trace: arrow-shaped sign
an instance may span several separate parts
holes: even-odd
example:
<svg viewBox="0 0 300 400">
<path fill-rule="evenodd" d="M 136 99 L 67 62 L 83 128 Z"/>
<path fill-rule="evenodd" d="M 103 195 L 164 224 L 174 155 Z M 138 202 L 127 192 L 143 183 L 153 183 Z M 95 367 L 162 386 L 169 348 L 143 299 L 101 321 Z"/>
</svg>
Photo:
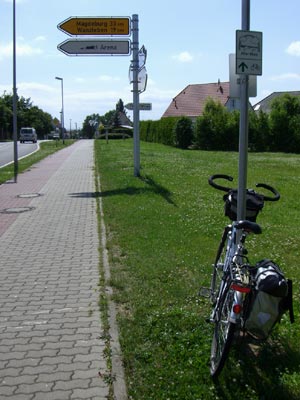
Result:
<svg viewBox="0 0 300 400">
<path fill-rule="evenodd" d="M 68 39 L 58 45 L 58 49 L 67 55 L 71 56 L 75 56 L 82 55 L 80 56 L 89 55 L 130 55 L 131 51 L 130 40 L 114 40 L 116 39 L 109 40 L 85 39 L 87 40 L 77 39 Z"/>
<path fill-rule="evenodd" d="M 130 36 L 130 17 L 71 17 L 57 25 L 58 29 L 71 36 L 79 36 L 83 35 L 98 36 L 98 35 L 105 36 Z"/>
<path fill-rule="evenodd" d="M 248 66 L 243 62 L 237 67 L 240 68 L 241 68 L 242 72 L 244 72 L 246 68 L 247 70 L 248 68 Z"/>
<path fill-rule="evenodd" d="M 139 103 L 139 110 L 146 111 L 151 111 L 152 109 L 152 103 Z M 134 105 L 133 103 L 129 103 L 125 105 L 125 108 L 129 110 L 133 110 L 134 109 Z"/>
</svg>

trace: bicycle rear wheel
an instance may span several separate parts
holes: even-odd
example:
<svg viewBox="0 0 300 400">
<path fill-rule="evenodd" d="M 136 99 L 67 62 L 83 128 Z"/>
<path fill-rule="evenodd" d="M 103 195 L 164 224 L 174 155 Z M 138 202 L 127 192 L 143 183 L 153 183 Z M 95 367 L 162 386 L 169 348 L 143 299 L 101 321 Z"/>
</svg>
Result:
<svg viewBox="0 0 300 400">
<path fill-rule="evenodd" d="M 229 351 L 234 335 L 235 328 L 235 324 L 230 321 L 230 314 L 232 309 L 234 298 L 234 293 L 228 286 L 224 291 L 221 297 L 217 306 L 218 308 L 216 313 L 216 317 L 214 330 L 211 349 L 211 357 L 210 372 L 212 377 L 215 378 L 219 375 L 224 366 L 225 361 L 228 356 Z"/>
</svg>

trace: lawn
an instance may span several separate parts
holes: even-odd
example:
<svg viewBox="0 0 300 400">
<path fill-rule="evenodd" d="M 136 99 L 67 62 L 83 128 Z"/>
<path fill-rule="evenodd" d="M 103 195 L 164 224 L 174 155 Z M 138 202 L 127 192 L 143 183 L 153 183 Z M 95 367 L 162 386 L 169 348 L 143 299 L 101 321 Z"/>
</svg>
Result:
<svg viewBox="0 0 300 400">
<path fill-rule="evenodd" d="M 133 177 L 133 140 L 116 140 L 108 142 L 97 140 L 95 144 L 96 173 L 100 174 L 101 186 L 99 195 L 102 199 L 108 238 L 108 247 L 111 266 L 111 280 L 109 284 L 114 288 L 114 299 L 118 308 L 118 319 L 129 397 L 133 400 L 213 400 L 217 399 L 248 400 L 295 400 L 300 398 L 300 371 L 299 288 L 300 277 L 299 260 L 299 232 L 300 218 L 298 194 L 299 190 L 300 156 L 291 154 L 250 153 L 248 163 L 248 186 L 253 187 L 258 182 L 268 183 L 278 189 L 282 197 L 278 203 L 267 203 L 258 219 L 263 229 L 263 235 L 249 238 L 248 247 L 251 263 L 267 257 L 278 263 L 294 284 L 294 304 L 296 323 L 291 325 L 285 316 L 271 338 L 260 346 L 245 344 L 234 348 L 218 382 L 213 384 L 209 374 L 209 363 L 212 326 L 205 322 L 210 310 L 208 301 L 198 296 L 199 287 L 208 285 L 213 260 L 223 227 L 228 221 L 223 215 L 222 193 L 215 190 L 208 185 L 207 180 L 211 174 L 222 173 L 233 175 L 236 187 L 238 179 L 238 153 L 186 151 L 152 143 L 141 143 L 141 178 Z"/>
<path fill-rule="evenodd" d="M 35 163 L 36 163 L 46 157 L 59 150 L 60 150 L 66 146 L 71 145 L 75 140 L 65 140 L 65 144 L 61 141 L 49 141 L 40 143 L 40 150 L 33 154 L 18 161 L 18 173 L 21 173 Z M 9 180 L 14 178 L 14 162 L 8 166 L 0 168 L 0 184 L 1 184 Z"/>
</svg>

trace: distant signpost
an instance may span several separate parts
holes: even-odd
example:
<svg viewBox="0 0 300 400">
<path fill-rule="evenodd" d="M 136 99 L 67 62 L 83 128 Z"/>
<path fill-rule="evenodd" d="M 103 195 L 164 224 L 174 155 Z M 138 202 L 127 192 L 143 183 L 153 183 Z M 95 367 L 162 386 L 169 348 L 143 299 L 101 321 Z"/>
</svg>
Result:
<svg viewBox="0 0 300 400">
<path fill-rule="evenodd" d="M 151 111 L 152 109 L 152 103 L 139 103 L 139 110 L 144 111 Z M 133 110 L 134 109 L 134 105 L 133 103 L 129 103 L 125 105 L 125 108 L 129 110 Z"/>
</svg>

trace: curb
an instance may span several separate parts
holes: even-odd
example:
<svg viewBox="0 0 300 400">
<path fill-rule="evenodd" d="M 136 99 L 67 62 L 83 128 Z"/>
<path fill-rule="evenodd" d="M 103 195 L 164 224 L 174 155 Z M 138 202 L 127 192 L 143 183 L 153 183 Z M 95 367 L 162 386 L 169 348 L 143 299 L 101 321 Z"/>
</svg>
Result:
<svg viewBox="0 0 300 400">
<path fill-rule="evenodd" d="M 102 198 L 98 198 L 99 203 L 100 219 L 100 242 L 102 254 L 102 259 L 105 283 L 104 289 L 108 304 L 108 317 L 111 357 L 112 369 L 113 384 L 112 382 L 114 396 L 114 400 L 128 400 L 127 391 L 125 379 L 125 375 L 119 339 L 119 335 L 117 323 L 117 315 L 116 306 L 112 299 L 113 289 L 108 283 L 110 280 L 110 265 L 109 265 L 106 235 L 106 229 L 104 221 L 104 216 Z M 101 191 L 100 177 L 98 175 L 97 180 L 99 191 Z"/>
</svg>

